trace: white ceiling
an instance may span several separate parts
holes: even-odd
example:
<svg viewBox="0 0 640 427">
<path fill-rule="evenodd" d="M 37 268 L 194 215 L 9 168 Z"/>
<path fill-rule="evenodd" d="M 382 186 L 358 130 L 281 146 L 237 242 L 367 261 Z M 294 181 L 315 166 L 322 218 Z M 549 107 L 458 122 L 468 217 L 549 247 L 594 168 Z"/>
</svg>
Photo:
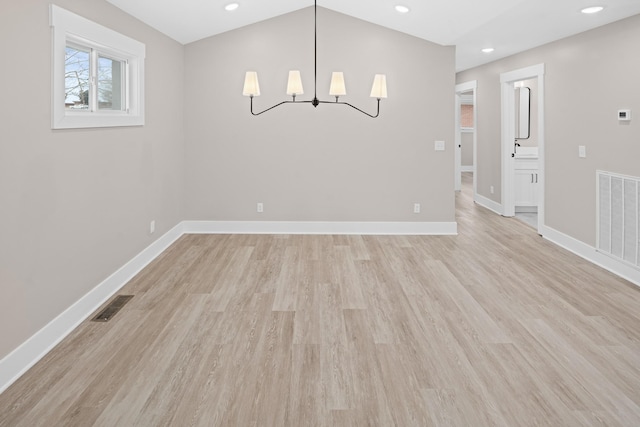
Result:
<svg viewBox="0 0 640 427">
<path fill-rule="evenodd" d="M 640 13 L 640 0 L 376 0 L 318 0 L 318 6 L 323 7 L 443 45 L 456 45 L 456 69 L 460 71 L 498 59 L 553 41 Z M 313 5 L 313 0 L 106 0 L 114 5 L 181 43 L 184 44 Z M 586 15 L 579 12 L 582 8 L 594 5 L 606 6 L 603 11 L 594 15 Z M 393 9 L 396 4 L 407 5 L 412 10 L 407 14 L 400 14 Z M 241 6 L 233 12 L 224 11 L 224 6 L 233 1 Z M 489 55 L 481 52 L 483 47 L 492 47 L 496 50 Z M 319 23 L 318 31 L 323 31 Z"/>
</svg>

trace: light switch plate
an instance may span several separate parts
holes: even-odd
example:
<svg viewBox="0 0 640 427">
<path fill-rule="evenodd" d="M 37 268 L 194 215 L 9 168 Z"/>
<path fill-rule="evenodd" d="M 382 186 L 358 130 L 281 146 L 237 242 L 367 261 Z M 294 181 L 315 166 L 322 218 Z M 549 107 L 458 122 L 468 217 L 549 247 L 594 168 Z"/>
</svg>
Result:
<svg viewBox="0 0 640 427">
<path fill-rule="evenodd" d="M 579 157 L 582 158 L 586 158 L 586 146 L 581 145 L 580 147 L 579 145 Z"/>
<path fill-rule="evenodd" d="M 435 141 L 435 151 L 444 151 L 445 149 L 445 141 Z"/>
</svg>

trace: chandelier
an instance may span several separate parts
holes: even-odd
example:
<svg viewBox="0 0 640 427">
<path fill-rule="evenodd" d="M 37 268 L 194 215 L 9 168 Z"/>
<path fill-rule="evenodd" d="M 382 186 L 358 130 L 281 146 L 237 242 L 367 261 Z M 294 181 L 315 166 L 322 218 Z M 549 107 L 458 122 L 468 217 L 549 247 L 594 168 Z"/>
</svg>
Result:
<svg viewBox="0 0 640 427">
<path fill-rule="evenodd" d="M 293 98 L 278 103 L 257 113 L 253 111 L 253 98 L 260 95 L 260 91 L 257 72 L 251 71 L 246 72 L 243 90 L 243 96 L 250 96 L 250 110 L 252 115 L 257 116 L 284 104 L 310 104 L 316 107 L 320 104 L 345 105 L 350 107 L 372 118 L 378 117 L 380 112 L 380 100 L 387 97 L 386 74 L 375 74 L 370 97 L 377 99 L 377 110 L 374 116 L 347 102 L 340 101 L 338 97 L 346 95 L 346 90 L 344 80 L 343 72 L 332 72 L 329 95 L 335 97 L 335 101 L 331 101 L 319 100 L 317 96 L 317 0 L 314 0 L 314 97 L 310 100 L 296 100 L 296 96 L 304 94 L 303 90 L 300 72 L 299 70 L 293 70 L 289 71 L 288 81 L 286 94 Z"/>
</svg>

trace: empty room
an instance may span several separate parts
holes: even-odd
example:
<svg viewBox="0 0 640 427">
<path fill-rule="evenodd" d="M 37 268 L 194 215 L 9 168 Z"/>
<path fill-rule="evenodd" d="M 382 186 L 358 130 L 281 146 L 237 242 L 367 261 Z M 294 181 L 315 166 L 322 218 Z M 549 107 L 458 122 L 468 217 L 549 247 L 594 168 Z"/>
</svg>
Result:
<svg viewBox="0 0 640 427">
<path fill-rule="evenodd" d="M 6 0 L 0 6 L 0 40 L 5 99 L 0 113 L 0 426 L 638 426 L 640 420 L 640 1 L 440 0 L 426 1 L 252 0 Z"/>
</svg>

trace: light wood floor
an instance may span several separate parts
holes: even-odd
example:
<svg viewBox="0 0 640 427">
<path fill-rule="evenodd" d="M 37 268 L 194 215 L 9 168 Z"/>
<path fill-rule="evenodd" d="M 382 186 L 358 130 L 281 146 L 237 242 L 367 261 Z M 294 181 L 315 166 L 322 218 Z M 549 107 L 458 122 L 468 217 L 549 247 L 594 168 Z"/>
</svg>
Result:
<svg viewBox="0 0 640 427">
<path fill-rule="evenodd" d="M 319 425 L 346 426 L 541 426 L 640 426 L 640 289 L 543 240 L 528 226 L 515 219 L 503 218 L 473 204 L 466 175 L 464 191 L 458 198 L 459 237 L 185 235 L 127 285 L 120 293 L 136 295 L 110 323 L 84 323 L 0 397 L 0 426 L 189 426 L 296 426 Z"/>
</svg>

